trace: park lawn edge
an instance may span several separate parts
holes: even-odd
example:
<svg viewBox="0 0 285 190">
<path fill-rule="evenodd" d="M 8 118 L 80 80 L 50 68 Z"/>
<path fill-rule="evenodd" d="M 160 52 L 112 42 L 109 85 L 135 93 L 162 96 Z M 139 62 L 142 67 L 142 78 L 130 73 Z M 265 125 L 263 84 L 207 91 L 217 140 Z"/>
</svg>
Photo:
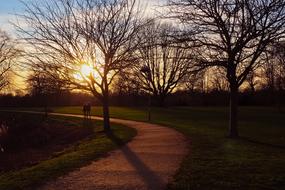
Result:
<svg viewBox="0 0 285 190">
<path fill-rule="evenodd" d="M 260 158 L 256 157 L 255 151 L 259 151 L 264 152 L 267 147 L 263 145 L 249 142 L 241 138 L 237 139 L 229 139 L 226 135 L 226 128 L 220 129 L 206 127 L 204 122 L 191 122 L 191 128 L 189 123 L 175 123 L 165 120 L 165 114 L 162 118 L 155 114 L 153 119 L 150 123 L 158 124 L 175 130 L 183 134 L 188 141 L 188 153 L 183 159 L 172 180 L 168 182 L 167 189 L 171 190 L 180 189 L 238 189 L 261 189 L 265 188 L 280 189 L 284 183 L 284 176 L 276 163 L 280 162 L 282 165 L 282 161 L 275 160 L 273 165 L 268 169 L 268 164 L 260 169 L 256 168 L 264 163 L 263 159 L 268 158 L 268 156 Z M 120 119 L 147 122 L 147 112 L 143 113 L 143 111 L 141 110 L 133 112 L 133 108 L 128 108 L 128 114 L 123 114 L 115 107 L 114 113 L 110 113 L 111 117 Z M 62 107 L 65 109 L 59 109 L 55 108 L 54 112 L 58 113 L 72 113 L 67 111 L 67 107 Z M 254 167 L 252 173 L 254 177 L 242 174 L 251 170 L 253 163 Z M 91 115 L 100 116 L 102 113 L 96 112 Z M 226 118 L 228 114 L 226 112 L 220 115 Z M 281 174 L 281 176 L 271 176 L 272 173 Z M 80 108 L 77 113 L 71 112 L 74 114 L 80 114 Z M 216 126 L 210 123 L 205 123 L 210 126 Z M 208 161 L 208 157 L 214 160 L 210 162 Z M 154 107 L 153 113 L 158 114 Z M 241 166 L 242 169 L 231 166 Z M 218 125 L 223 125 L 223 122 L 215 124 Z M 279 150 L 279 148 L 274 148 L 275 152 Z M 272 172 L 271 170 L 279 170 L 276 172 Z M 141 114 L 139 118 L 136 114 Z M 131 110 L 132 115 L 129 114 Z M 229 175 L 233 173 L 236 175 Z"/>
<path fill-rule="evenodd" d="M 103 157 L 108 155 L 107 153 L 122 146 L 132 140 L 132 138 L 136 136 L 137 132 L 135 129 L 119 124 L 112 123 L 112 130 L 114 135 L 119 138 L 122 143 L 118 144 L 110 139 L 103 131 L 95 134 L 95 135 L 87 139 L 81 141 L 77 144 L 61 152 L 56 154 L 56 156 L 50 159 L 43 161 L 38 164 L 34 166 L 22 169 L 18 171 L 13 171 L 2 174 L 0 174 L 0 189 L 11 190 L 30 189 L 34 189 L 48 182 L 66 174 L 79 168 L 87 165 L 94 161 L 98 160 Z M 96 121 L 96 125 L 98 126 L 98 122 L 102 127 L 102 121 Z"/>
<path fill-rule="evenodd" d="M 244 137 L 257 137 L 255 140 L 272 145 L 270 146 L 263 144 L 252 142 L 242 138 L 233 140 L 226 137 L 227 117 L 227 109 L 223 107 L 193 108 L 175 107 L 174 111 L 165 110 L 154 108 L 151 122 L 175 129 L 183 134 L 190 139 L 190 147 L 188 155 L 185 157 L 173 178 L 168 184 L 167 189 L 226 189 L 282 189 L 284 186 L 284 160 L 281 155 L 285 153 L 278 147 L 272 147 L 275 143 L 284 142 L 280 139 L 281 129 L 277 136 L 269 131 L 267 126 L 276 126 L 283 122 L 284 113 L 276 112 L 272 107 L 242 107 L 241 114 L 240 126 L 243 131 Z M 117 118 L 127 120 L 140 121 L 147 122 L 147 110 L 124 107 L 112 107 L 110 114 L 110 118 Z M 67 113 L 80 115 L 81 111 L 81 107 L 77 106 L 65 106 L 61 107 L 53 107 L 55 113 Z M 96 107 L 92 111 L 92 115 L 98 116 L 102 116 L 101 107 Z M 18 108 L 18 110 L 23 110 L 38 111 L 42 108 Z M 272 136 L 274 140 L 268 141 Z M 191 119 L 187 118 L 190 113 Z M 174 124 L 173 119 L 177 119 Z M 186 112 L 187 117 L 183 116 Z M 266 138 L 263 137 L 266 133 Z M 258 136 L 256 132 L 258 130 Z"/>
</svg>

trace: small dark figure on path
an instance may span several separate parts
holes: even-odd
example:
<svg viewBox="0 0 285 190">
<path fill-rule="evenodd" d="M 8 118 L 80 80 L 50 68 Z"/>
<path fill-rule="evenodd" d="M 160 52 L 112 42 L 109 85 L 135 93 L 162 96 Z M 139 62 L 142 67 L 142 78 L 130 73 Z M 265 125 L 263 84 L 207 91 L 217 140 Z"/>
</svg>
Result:
<svg viewBox="0 0 285 190">
<path fill-rule="evenodd" d="M 89 103 L 87 103 L 83 105 L 83 108 L 84 118 L 90 119 L 91 117 L 91 104 Z"/>
</svg>

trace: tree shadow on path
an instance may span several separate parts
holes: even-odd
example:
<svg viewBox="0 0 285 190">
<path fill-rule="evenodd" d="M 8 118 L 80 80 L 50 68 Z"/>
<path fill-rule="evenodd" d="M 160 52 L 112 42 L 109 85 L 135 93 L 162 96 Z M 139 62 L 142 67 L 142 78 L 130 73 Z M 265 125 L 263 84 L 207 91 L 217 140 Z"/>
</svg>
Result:
<svg viewBox="0 0 285 190">
<path fill-rule="evenodd" d="M 154 190 L 165 189 L 166 187 L 166 181 L 165 183 L 161 177 L 160 177 L 153 171 L 140 159 L 138 155 L 129 148 L 127 144 L 120 149 L 123 153 L 126 158 L 138 172 L 138 173 L 146 184 L 147 184 L 147 189 Z M 123 145 L 124 143 L 121 139 L 116 136 L 111 132 L 107 133 L 107 135 L 112 141 L 118 145 Z"/>
</svg>

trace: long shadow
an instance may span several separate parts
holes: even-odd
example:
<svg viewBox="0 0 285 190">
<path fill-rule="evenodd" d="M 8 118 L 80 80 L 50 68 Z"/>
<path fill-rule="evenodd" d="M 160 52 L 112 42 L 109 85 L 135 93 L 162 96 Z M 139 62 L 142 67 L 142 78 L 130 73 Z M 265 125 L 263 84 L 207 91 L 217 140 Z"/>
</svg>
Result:
<svg viewBox="0 0 285 190">
<path fill-rule="evenodd" d="M 143 180 L 147 185 L 149 190 L 157 190 L 166 188 L 165 184 L 161 178 L 146 165 L 143 162 L 127 145 L 126 145 L 121 148 L 121 150 L 126 158 L 136 169 Z M 118 145 L 123 145 L 124 143 L 121 139 L 116 136 L 111 132 L 108 132 L 107 135 L 112 141 Z"/>
<path fill-rule="evenodd" d="M 256 144 L 270 147 L 274 148 L 285 149 L 285 146 L 283 145 L 278 145 L 269 143 L 263 142 L 256 140 L 251 139 L 246 137 L 240 137 L 240 139 L 248 142 Z"/>
<path fill-rule="evenodd" d="M 82 120 L 82 124 L 84 127 L 91 128 L 93 127 L 93 124 L 91 119 L 88 119 L 84 117 Z"/>
</svg>

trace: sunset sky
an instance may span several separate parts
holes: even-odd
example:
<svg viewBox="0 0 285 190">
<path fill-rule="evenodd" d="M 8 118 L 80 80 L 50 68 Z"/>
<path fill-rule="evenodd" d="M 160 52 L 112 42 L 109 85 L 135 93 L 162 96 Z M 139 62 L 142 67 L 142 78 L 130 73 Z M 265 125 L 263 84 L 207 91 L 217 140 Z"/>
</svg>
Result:
<svg viewBox="0 0 285 190">
<path fill-rule="evenodd" d="M 23 13 L 25 8 L 24 7 L 20 0 L 0 0 L 0 27 L 1 29 L 6 31 L 11 34 L 14 35 L 14 31 L 13 26 L 8 22 L 15 21 L 16 17 L 15 14 L 19 14 Z M 146 3 L 148 4 L 149 10 L 154 10 L 153 5 L 161 4 L 161 3 L 167 1 L 165 0 L 142 0 L 139 2 Z M 26 2 L 33 1 L 35 0 L 24 0 Z"/>
<path fill-rule="evenodd" d="M 5 31 L 6 32 L 15 39 L 17 36 L 15 29 L 11 22 L 15 23 L 18 22 L 21 26 L 21 20 L 18 15 L 24 14 L 25 10 L 25 8 L 21 0 L 4 0 L 0 0 L 0 29 Z M 11 92 L 15 92 L 15 89 L 22 91 L 25 91 L 26 87 L 25 83 L 26 73 L 25 71 L 24 73 L 22 68 L 18 68 L 14 69 L 16 73 L 19 73 L 17 75 L 13 76 L 14 81 L 13 84 L 10 89 L 7 89 L 9 94 Z M 141 4 L 147 7 L 147 11 L 146 15 L 150 16 L 149 15 L 149 11 L 150 12 L 152 13 L 157 11 L 158 10 L 157 5 L 163 5 L 161 4 L 167 1 L 165 0 L 138 0 Z M 22 0 L 22 1 L 27 2 L 31 2 L 36 1 L 38 0 Z"/>
<path fill-rule="evenodd" d="M 13 21 L 15 18 L 15 14 L 21 14 L 24 10 L 24 8 L 22 4 L 19 0 L 0 0 L 0 25 L 1 29 L 6 31 L 10 33 L 13 31 L 13 28 L 9 21 Z"/>
</svg>

